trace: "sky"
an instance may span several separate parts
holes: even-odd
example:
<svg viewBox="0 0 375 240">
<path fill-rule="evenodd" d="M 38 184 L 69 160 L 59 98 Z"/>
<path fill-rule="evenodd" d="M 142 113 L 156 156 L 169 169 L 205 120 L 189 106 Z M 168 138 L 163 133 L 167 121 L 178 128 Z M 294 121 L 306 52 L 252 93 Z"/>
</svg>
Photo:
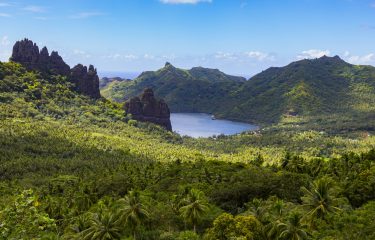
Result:
<svg viewBox="0 0 375 240">
<path fill-rule="evenodd" d="M 358 64 L 375 65 L 375 0 L 58 0 L 0 0 L 0 61 L 8 61 L 14 41 L 28 38 L 37 43 L 40 47 L 47 46 L 49 50 L 57 50 L 67 63 L 73 66 L 78 63 L 93 64 L 97 67 L 99 72 L 111 71 L 122 72 L 139 72 L 159 69 L 168 61 L 177 67 L 188 68 L 199 66 L 219 69 L 229 74 L 251 76 L 272 66 L 282 66 L 299 59 L 338 55 L 349 63 Z"/>
</svg>

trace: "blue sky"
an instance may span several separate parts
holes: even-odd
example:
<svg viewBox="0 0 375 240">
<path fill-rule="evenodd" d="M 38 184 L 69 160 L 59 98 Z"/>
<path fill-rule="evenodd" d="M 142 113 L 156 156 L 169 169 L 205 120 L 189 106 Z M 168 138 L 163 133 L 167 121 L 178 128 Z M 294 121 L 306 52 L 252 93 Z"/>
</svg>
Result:
<svg viewBox="0 0 375 240">
<path fill-rule="evenodd" d="M 57 1 L 45 0 L 0 0 L 0 60 L 5 61 L 9 57 L 13 43 L 17 40 L 27 37 L 41 46 L 47 45 L 50 50 L 57 50 L 70 65 L 80 63 L 93 64 L 101 71 L 120 71 L 135 72 L 158 69 L 167 61 L 179 67 L 188 68 L 195 66 L 218 68 L 228 73 L 246 75 L 252 75 L 271 66 L 281 66 L 298 59 L 318 57 L 324 55 L 337 55 L 354 64 L 368 64 L 375 65 L 375 0 L 61 0 Z"/>
</svg>

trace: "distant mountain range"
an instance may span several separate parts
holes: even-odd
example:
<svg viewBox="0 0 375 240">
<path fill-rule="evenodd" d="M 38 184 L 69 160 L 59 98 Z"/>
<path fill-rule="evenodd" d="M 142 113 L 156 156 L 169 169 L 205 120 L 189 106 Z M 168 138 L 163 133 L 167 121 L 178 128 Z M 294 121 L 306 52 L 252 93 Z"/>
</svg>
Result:
<svg viewBox="0 0 375 240">
<path fill-rule="evenodd" d="M 132 81 L 122 81 L 113 83 L 102 90 L 102 95 L 119 102 L 125 101 L 131 97 L 138 95 L 147 87 L 154 89 L 155 93 L 166 100 L 173 112 L 204 112 L 214 114 L 218 117 L 257 123 L 278 123 L 285 117 L 301 117 L 318 118 L 324 116 L 328 116 L 347 121 L 354 121 L 358 118 L 375 116 L 375 67 L 352 65 L 344 61 L 339 56 L 331 57 L 324 56 L 317 59 L 296 61 L 284 67 L 270 68 L 247 80 L 241 77 L 230 76 L 215 69 L 210 69 L 199 67 L 188 70 L 176 68 L 169 63 L 157 71 L 143 73 Z"/>
</svg>

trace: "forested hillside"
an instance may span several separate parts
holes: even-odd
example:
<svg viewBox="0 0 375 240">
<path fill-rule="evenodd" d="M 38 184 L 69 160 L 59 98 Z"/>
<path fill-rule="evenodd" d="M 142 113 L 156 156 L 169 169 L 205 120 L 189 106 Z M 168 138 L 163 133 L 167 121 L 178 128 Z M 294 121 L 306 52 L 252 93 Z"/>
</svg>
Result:
<svg viewBox="0 0 375 240">
<path fill-rule="evenodd" d="M 245 78 L 231 76 L 223 73 L 218 70 L 201 68 L 194 68 L 190 70 L 185 70 L 176 68 L 168 62 L 163 68 L 155 72 L 144 72 L 139 77 L 132 81 L 128 82 L 116 83 L 101 90 L 104 97 L 114 100 L 118 102 L 123 102 L 131 97 L 139 95 L 145 88 L 149 87 L 153 89 L 157 95 L 163 98 L 169 105 L 173 112 L 215 112 L 214 109 L 221 109 L 225 106 L 229 107 L 229 103 L 226 97 L 231 92 L 236 90 L 245 80 Z"/>
<path fill-rule="evenodd" d="M 212 74 L 215 70 L 199 68 L 186 71 L 172 67 L 170 64 L 155 72 L 146 72 L 133 81 L 125 83 L 117 83 L 104 90 L 106 97 L 120 102 L 139 93 L 144 87 L 152 87 L 158 95 L 164 98 L 171 107 L 172 112 L 202 112 L 211 113 L 218 117 L 256 123 L 266 125 L 272 123 L 279 123 L 288 118 L 297 121 L 301 124 L 309 123 L 311 128 L 315 129 L 319 126 L 328 127 L 332 121 L 338 121 L 336 130 L 351 129 L 373 130 L 375 115 L 375 68 L 371 66 L 360 66 L 348 64 L 337 56 L 333 57 L 324 57 L 318 59 L 297 61 L 281 68 L 270 68 L 244 82 L 241 78 L 225 77 L 220 78 L 217 74 Z"/>
<path fill-rule="evenodd" d="M 207 139 L 195 139 L 183 137 L 152 124 L 138 122 L 127 117 L 121 105 L 102 98 L 92 98 L 75 87 L 77 83 L 65 76 L 30 70 L 18 63 L 8 62 L 0 65 L 0 239 L 143 239 L 178 240 L 197 239 L 214 240 L 245 239 L 249 240 L 284 239 L 374 239 L 375 219 L 375 138 L 367 131 L 357 131 L 348 135 L 333 136 L 324 132 L 306 129 L 287 122 L 252 133 L 245 133 L 232 137 L 218 136 Z M 225 83 L 245 84 L 241 79 L 223 79 Z M 362 95 L 363 90 L 357 90 L 357 94 L 365 98 L 370 95 Z M 358 109 L 368 110 L 367 106 Z"/>
</svg>

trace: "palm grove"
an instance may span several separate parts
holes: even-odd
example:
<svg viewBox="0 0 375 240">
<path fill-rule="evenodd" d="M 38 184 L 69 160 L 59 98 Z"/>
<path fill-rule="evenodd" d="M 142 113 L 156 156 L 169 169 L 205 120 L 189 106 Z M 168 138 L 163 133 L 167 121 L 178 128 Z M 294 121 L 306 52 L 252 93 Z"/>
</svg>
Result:
<svg viewBox="0 0 375 240">
<path fill-rule="evenodd" d="M 176 135 L 155 125 L 131 120 L 125 114 L 121 105 L 102 98 L 96 99 L 76 89 L 75 83 L 66 76 L 40 71 L 32 71 L 25 66 L 14 62 L 0 63 L 0 163 L 0 239 L 224 239 L 375 239 L 375 164 L 374 138 L 370 136 L 362 137 L 361 131 L 354 131 L 349 135 L 336 136 L 298 129 L 294 129 L 292 125 L 273 125 L 258 133 L 247 133 L 230 137 L 221 136 L 207 139 L 193 139 Z"/>
</svg>

